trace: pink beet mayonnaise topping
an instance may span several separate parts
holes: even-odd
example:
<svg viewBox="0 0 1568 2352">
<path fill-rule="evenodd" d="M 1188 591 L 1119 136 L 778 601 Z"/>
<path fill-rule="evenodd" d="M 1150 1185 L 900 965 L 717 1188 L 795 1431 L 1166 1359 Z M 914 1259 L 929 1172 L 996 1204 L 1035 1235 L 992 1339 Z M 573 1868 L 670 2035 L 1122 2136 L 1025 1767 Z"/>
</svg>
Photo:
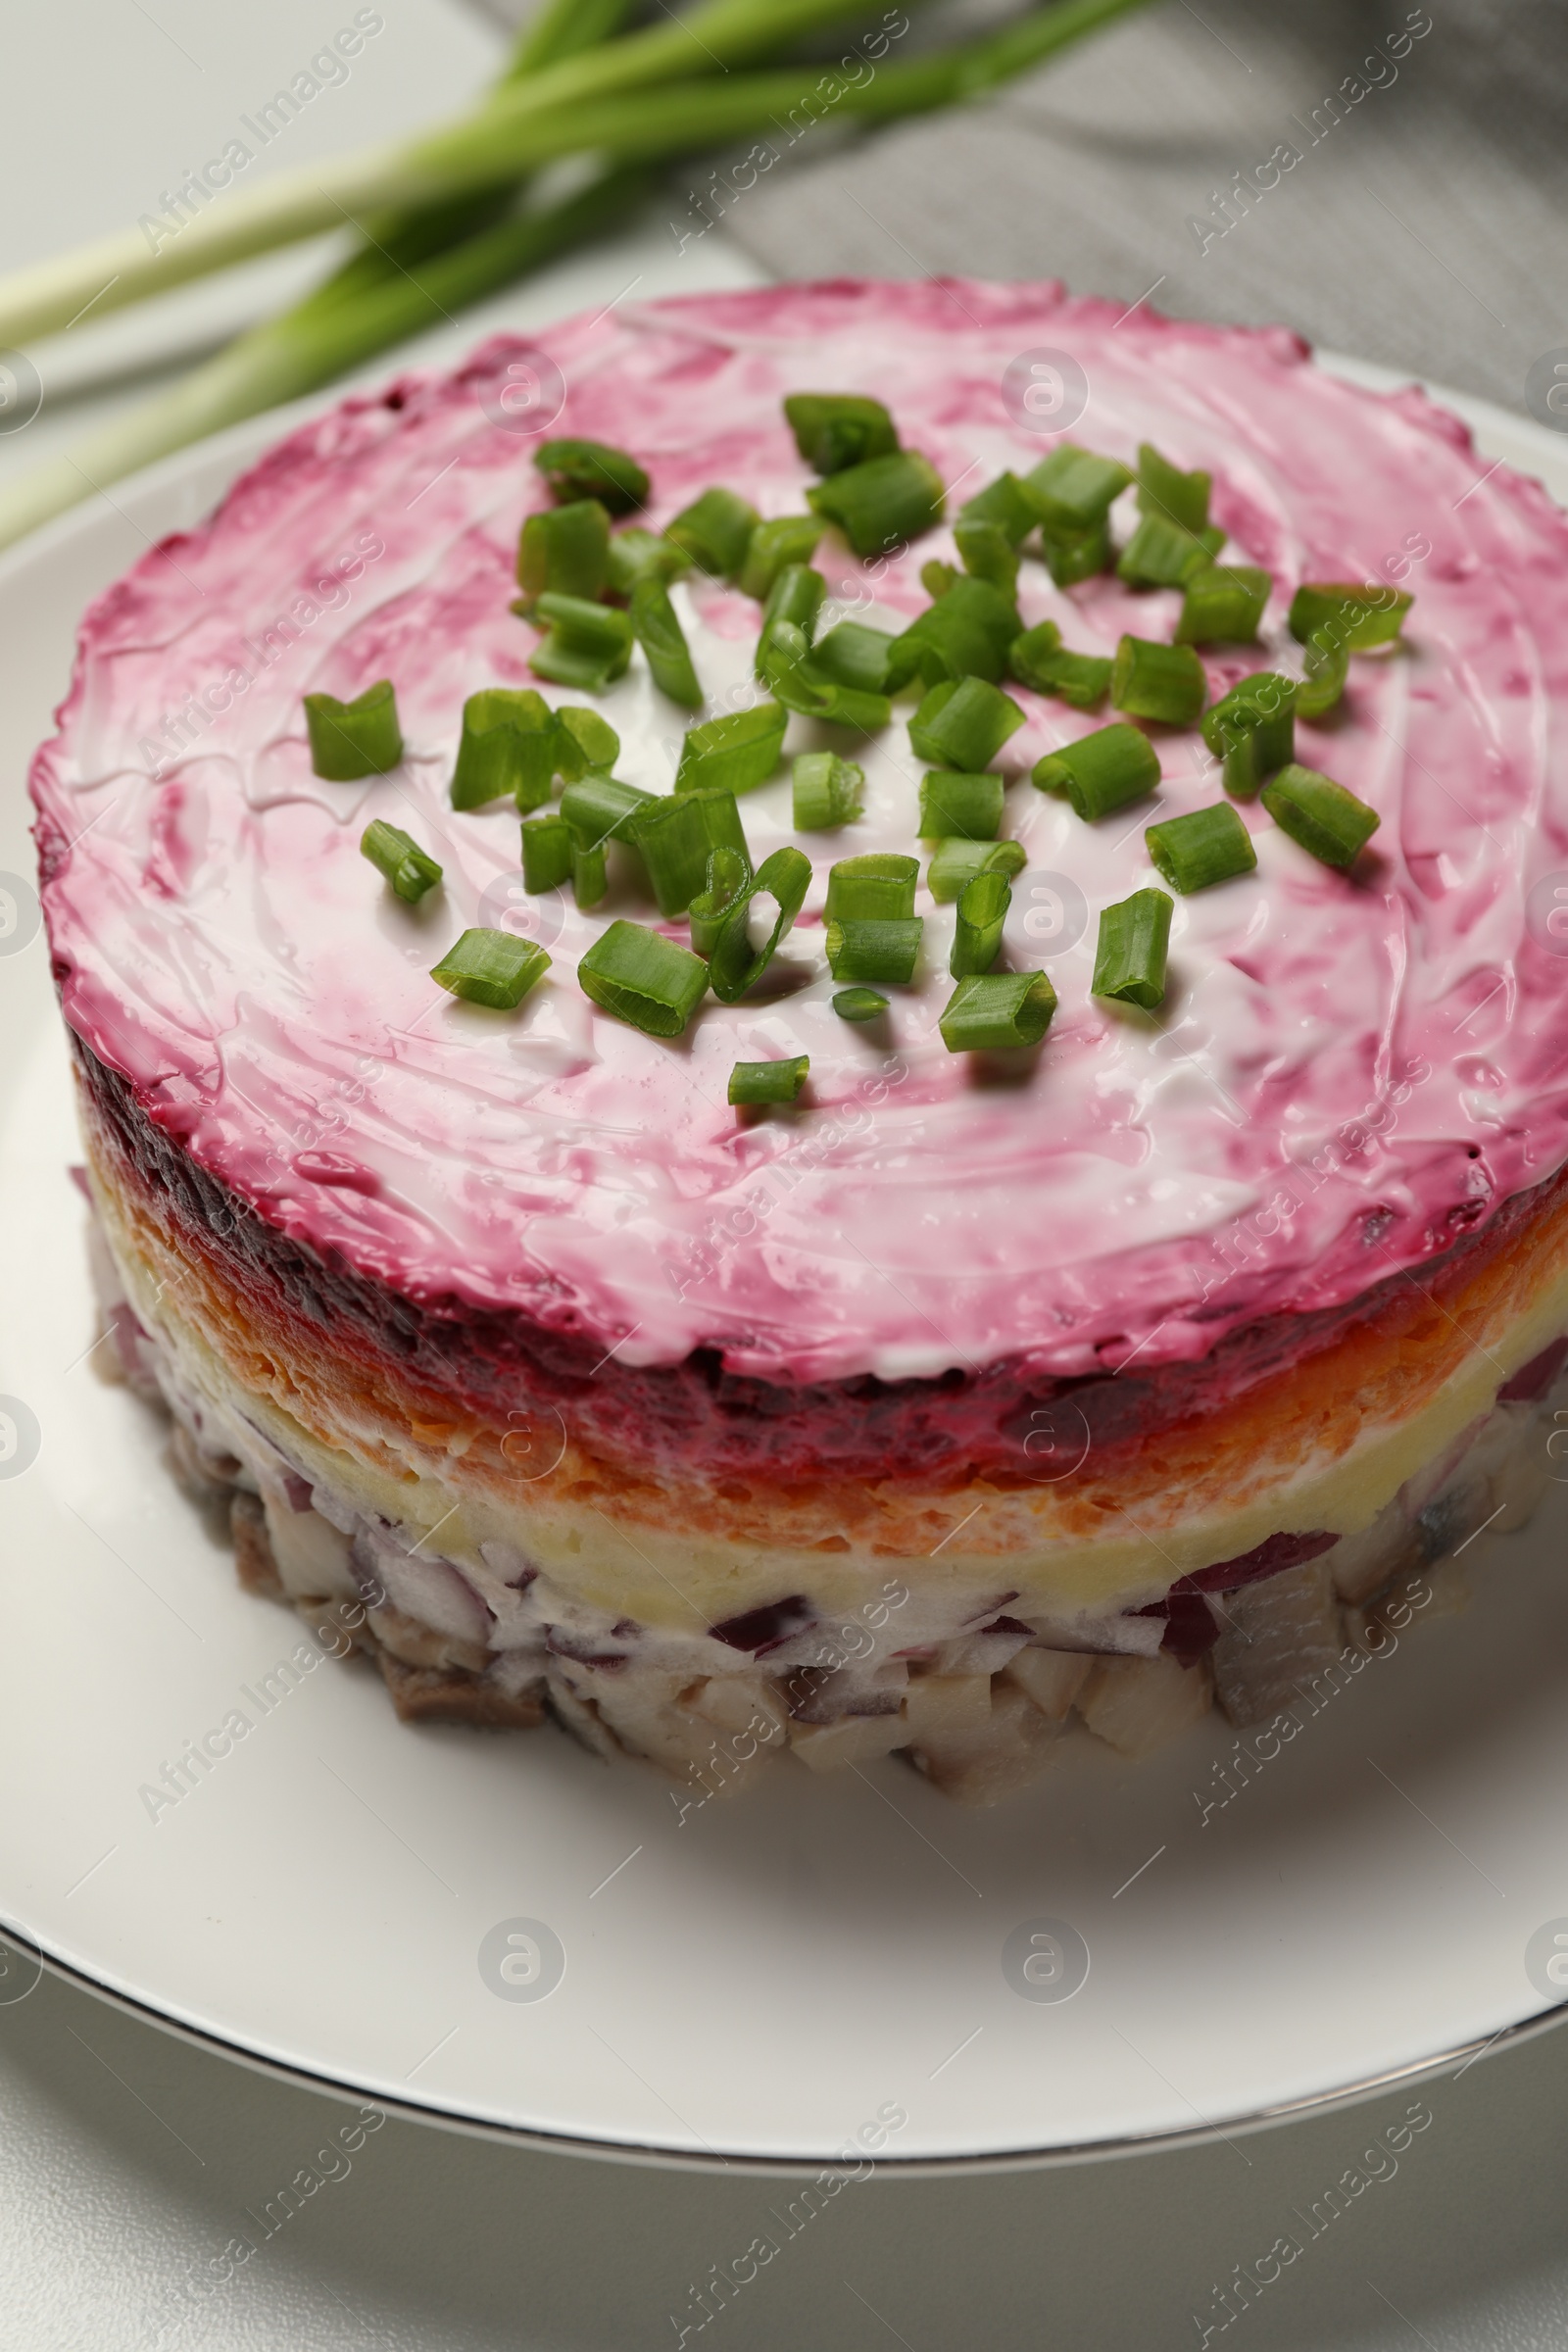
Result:
<svg viewBox="0 0 1568 2352">
<path fill-rule="evenodd" d="M 67 1020 L 195 1157 L 280 1228 L 417 1299 L 514 1309 L 656 1365 L 710 1346 L 736 1370 L 783 1381 L 921 1374 L 1019 1357 L 1057 1376 L 1203 1355 L 1227 1330 L 1267 1310 L 1332 1307 L 1446 1246 L 1459 1226 L 1553 1172 L 1568 1153 L 1568 966 L 1545 920 L 1568 851 L 1568 528 L 1539 487 L 1477 460 L 1464 427 L 1413 391 L 1379 398 L 1319 374 L 1292 336 L 1184 325 L 1034 287 L 842 283 L 660 304 L 565 324 L 544 339 L 567 390 L 554 428 L 627 446 L 653 474 L 655 527 L 715 480 L 773 514 L 803 511 L 808 481 L 779 408 L 788 389 L 871 391 L 962 499 L 1054 445 L 1008 415 L 1002 377 L 1019 353 L 1067 350 L 1090 386 L 1074 441 L 1130 460 L 1146 437 L 1181 466 L 1209 467 L 1230 553 L 1275 574 L 1262 646 L 1207 658 L 1212 691 L 1296 654 L 1283 620 L 1298 580 L 1401 577 L 1416 596 L 1402 651 L 1355 660 L 1341 714 L 1298 731 L 1298 753 L 1372 804 L 1383 824 L 1352 879 L 1323 867 L 1249 805 L 1258 871 L 1176 904 L 1168 1000 L 1153 1016 L 1090 997 L 1099 908 L 1152 881 L 1142 827 L 1220 797 L 1201 739 L 1159 729 L 1161 799 L 1091 827 L 1026 781 L 1040 754 L 1108 720 L 1014 689 L 1029 717 L 1001 761 L 1012 781 L 1003 829 L 1028 848 L 1005 936 L 1005 959 L 1050 970 L 1061 1004 L 1044 1048 L 1010 1083 L 943 1049 L 952 912 L 926 898 L 925 976 L 870 1033 L 832 1014 L 820 914 L 829 861 L 871 849 L 913 850 L 918 771 L 904 721 L 865 747 L 866 815 L 839 834 L 798 837 L 817 864 L 813 891 L 761 997 L 730 1008 L 709 1000 L 682 1043 L 658 1043 L 591 1008 L 574 982 L 576 959 L 613 914 L 656 919 L 624 882 L 597 911 L 520 896 L 515 810 L 451 811 L 446 795 L 466 694 L 527 682 L 531 630 L 508 611 L 519 518 L 545 495 L 499 395 L 524 346 L 492 342 L 453 378 L 411 379 L 387 402 L 356 400 L 295 432 L 243 479 L 209 524 L 148 556 L 87 614 L 74 686 L 32 774 Z M 350 697 L 384 673 L 395 681 L 410 757 L 395 776 L 341 786 L 312 776 L 299 698 L 313 688 Z M 532 924 L 555 965 L 514 1015 L 458 1004 L 426 976 L 461 927 Z M 1027 559 L 1019 583 L 1024 623 L 1054 615 L 1070 648 L 1109 653 L 1122 629 L 1168 639 L 1180 600 L 1097 579 L 1062 593 Z M 758 607 L 707 584 L 675 590 L 711 710 L 749 701 Z M 654 693 L 642 661 L 599 704 L 623 737 L 618 774 L 667 792 L 684 718 Z M 918 565 L 953 549 L 942 530 L 869 578 L 831 535 L 815 557 L 836 595 L 892 628 L 925 604 Z M 810 1054 L 810 1106 L 746 1127 L 724 1102 L 734 1059 Z M 405 828 L 444 863 L 446 882 L 416 911 L 393 900 L 357 847 L 372 813 Z M 755 857 L 791 838 L 788 769 L 741 805 Z M 793 719 L 788 752 L 836 740 Z"/>
</svg>

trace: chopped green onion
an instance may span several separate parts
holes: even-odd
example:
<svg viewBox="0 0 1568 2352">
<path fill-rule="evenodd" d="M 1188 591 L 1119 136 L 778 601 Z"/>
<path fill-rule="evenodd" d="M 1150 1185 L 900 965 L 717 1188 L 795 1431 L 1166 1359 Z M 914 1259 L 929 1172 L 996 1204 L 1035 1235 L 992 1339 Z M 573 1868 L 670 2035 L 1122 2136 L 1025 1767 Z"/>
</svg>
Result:
<svg viewBox="0 0 1568 2352">
<path fill-rule="evenodd" d="M 630 661 L 634 638 L 629 613 L 574 596 L 552 591 L 538 597 L 533 617 L 548 631 L 528 656 L 534 673 L 557 682 L 597 693 L 625 672 Z"/>
<path fill-rule="evenodd" d="M 1031 685 L 1035 682 L 1029 672 L 1033 666 L 1059 651 L 1061 642 L 1060 626 L 1054 620 L 1044 619 L 1014 638 L 1009 646 L 1007 660 L 1008 673 L 1024 684 Z"/>
<path fill-rule="evenodd" d="M 1179 726 L 1189 726 L 1200 716 L 1207 697 L 1206 677 L 1201 661 L 1190 646 L 1169 646 L 1127 634 L 1121 637 L 1112 670 L 1111 705 L 1136 716 Z"/>
<path fill-rule="evenodd" d="M 613 765 L 621 751 L 619 735 L 601 714 L 586 706 L 561 706 L 556 712 L 558 730 L 555 751 L 557 772 L 567 782 L 575 781 L 591 768 L 609 771 Z"/>
<path fill-rule="evenodd" d="M 776 574 L 765 601 L 754 668 L 758 677 L 764 677 L 770 632 L 780 624 L 789 624 L 800 631 L 808 650 L 816 618 L 826 593 L 826 582 L 822 574 L 805 564 L 784 564 Z"/>
<path fill-rule="evenodd" d="M 645 578 L 632 592 L 628 610 L 632 633 L 642 648 L 657 688 L 670 700 L 688 709 L 700 707 L 704 698 L 681 625 L 663 582 Z"/>
<path fill-rule="evenodd" d="M 482 689 L 464 704 L 461 741 L 450 787 L 452 808 L 466 810 L 511 794 L 526 812 L 550 798 L 557 762 L 558 722 L 555 711 L 535 690 Z"/>
<path fill-rule="evenodd" d="M 458 998 L 497 1009 L 514 1009 L 553 961 L 549 954 L 536 944 L 490 928 L 466 929 L 429 976 Z"/>
<path fill-rule="evenodd" d="M 775 620 L 766 626 L 760 641 L 758 657 L 762 675 L 777 701 L 790 710 L 856 728 L 864 733 L 876 732 L 889 723 L 892 706 L 885 695 L 873 694 L 836 683 L 815 665 L 806 634 L 789 620 Z"/>
<path fill-rule="evenodd" d="M 829 870 L 824 919 L 847 921 L 903 919 L 911 917 L 919 868 L 916 858 L 896 853 L 874 853 L 837 861 Z"/>
<path fill-rule="evenodd" d="M 864 775 L 862 767 L 828 751 L 798 755 L 792 769 L 793 803 L 792 820 L 795 830 L 832 830 L 856 820 L 862 813 Z"/>
<path fill-rule="evenodd" d="M 344 703 L 325 693 L 312 693 L 303 697 L 314 773 L 327 781 L 356 781 L 368 775 L 387 773 L 402 761 L 404 748 L 392 682 L 381 678 L 353 700 Z"/>
<path fill-rule="evenodd" d="M 1151 444 L 1143 443 L 1139 451 L 1137 503 L 1142 515 L 1158 515 L 1197 535 L 1207 526 L 1211 480 L 1210 474 L 1202 470 L 1184 471 L 1168 463 Z"/>
<path fill-rule="evenodd" d="M 909 741 L 916 757 L 946 768 L 976 772 L 987 767 L 1012 734 L 1024 723 L 1025 713 L 1012 699 L 982 678 L 970 676 L 958 681 L 943 681 L 928 691 L 908 724 Z"/>
<path fill-rule="evenodd" d="M 1004 779 L 994 773 L 973 774 L 965 771 L 936 770 L 925 773 L 920 786 L 918 839 L 931 840 L 956 835 L 964 839 L 994 841 L 999 831 L 1004 801 Z"/>
<path fill-rule="evenodd" d="M 1041 549 L 1054 585 L 1064 588 L 1110 569 L 1113 552 L 1108 523 L 1102 521 L 1081 532 L 1058 533 L 1042 528 Z"/>
<path fill-rule="evenodd" d="M 886 407 L 872 398 L 857 395 L 793 394 L 786 397 L 782 406 L 802 459 L 821 475 L 832 475 L 899 450 L 898 432 Z"/>
<path fill-rule="evenodd" d="M 825 948 L 831 975 L 836 981 L 910 983 L 923 934 L 923 918 L 911 917 L 894 920 L 829 920 L 825 931 Z"/>
<path fill-rule="evenodd" d="M 769 624 L 764 621 L 754 656 L 754 673 L 786 709 L 810 713 L 834 699 L 841 691 L 813 668 L 808 633 L 790 620 L 779 618 Z"/>
<path fill-rule="evenodd" d="M 625 822 L 621 837 L 633 845 L 642 857 L 661 915 L 667 918 L 685 913 L 705 888 L 711 855 L 722 848 L 750 858 L 733 793 L 725 789 L 709 787 L 644 802 Z"/>
<path fill-rule="evenodd" d="M 1139 588 L 1179 587 L 1208 564 L 1224 543 L 1225 534 L 1216 528 L 1196 535 L 1159 514 L 1145 514 L 1116 564 L 1117 574 L 1125 582 Z"/>
<path fill-rule="evenodd" d="M 1010 547 L 1016 548 L 1040 520 L 1040 508 L 1028 489 L 1011 471 L 1005 471 L 979 493 L 964 503 L 959 513 L 959 523 L 989 522 L 1001 529 Z"/>
<path fill-rule="evenodd" d="M 1294 760 L 1295 719 L 1298 691 L 1296 680 L 1265 670 L 1243 679 L 1203 714 L 1201 728 L 1208 749 L 1223 760 L 1222 775 L 1225 791 L 1234 799 L 1250 799 L 1265 778 Z"/>
<path fill-rule="evenodd" d="M 756 510 L 735 492 L 717 485 L 708 488 L 665 526 L 665 535 L 689 556 L 698 568 L 713 577 L 737 581 L 744 565 L 750 540 L 760 519 Z"/>
<path fill-rule="evenodd" d="M 560 810 L 579 848 L 588 849 L 613 839 L 628 839 L 633 822 L 641 811 L 656 803 L 656 796 L 644 789 L 598 771 L 592 771 L 564 787 Z"/>
<path fill-rule="evenodd" d="M 920 580 L 928 595 L 934 601 L 946 596 L 964 574 L 957 566 L 938 559 L 931 559 L 921 564 Z"/>
<path fill-rule="evenodd" d="M 1273 583 L 1271 573 L 1259 566 L 1213 564 L 1194 572 L 1187 580 L 1183 609 L 1173 636 L 1177 645 L 1227 641 L 1248 644 L 1255 640 Z"/>
<path fill-rule="evenodd" d="M 1049 1026 L 1058 1000 L 1045 973 L 1025 971 L 965 976 L 959 980 L 938 1024 L 945 1044 L 950 1053 L 1004 1050 L 1037 1045 Z"/>
<path fill-rule="evenodd" d="M 608 861 L 606 844 L 602 841 L 585 846 L 572 839 L 571 874 L 575 904 L 580 910 L 589 910 L 601 903 L 608 892 Z"/>
<path fill-rule="evenodd" d="M 681 1035 L 709 986 L 709 965 L 686 949 L 644 926 L 617 918 L 587 951 L 577 965 L 578 982 L 592 1003 L 647 1034 L 664 1039 Z"/>
<path fill-rule="evenodd" d="M 890 551 L 933 528 L 942 518 L 945 495 L 941 477 L 927 459 L 915 452 L 895 451 L 838 470 L 806 492 L 811 510 L 839 526 L 857 556 L 865 559 Z"/>
<path fill-rule="evenodd" d="M 1348 674 L 1348 652 L 1343 647 L 1329 649 L 1309 640 L 1303 656 L 1303 678 L 1297 695 L 1296 710 L 1299 717 L 1310 720 L 1323 716 L 1336 708 L 1342 698 Z"/>
<path fill-rule="evenodd" d="M 1046 620 L 1014 640 L 1007 657 L 1007 673 L 1013 681 L 1080 709 L 1093 708 L 1108 692 L 1113 664 L 1110 659 L 1070 652 L 1059 647 L 1059 631 L 1054 623 Z"/>
<path fill-rule="evenodd" d="M 1386 585 L 1374 586 L 1352 583 L 1303 583 L 1296 592 L 1290 609 L 1289 625 L 1292 635 L 1304 644 L 1323 638 L 1325 651 L 1364 652 L 1398 639 L 1404 615 L 1413 602 L 1411 594 Z"/>
<path fill-rule="evenodd" d="M 966 574 L 990 580 L 1010 598 L 1015 595 L 1019 564 L 1017 553 L 1000 524 L 987 520 L 959 520 L 955 529 L 956 544 Z"/>
<path fill-rule="evenodd" d="M 847 619 L 833 628 L 813 650 L 813 663 L 824 676 L 838 683 L 866 692 L 882 693 L 887 690 L 889 655 L 895 641 L 889 633 Z"/>
<path fill-rule="evenodd" d="M 1025 486 L 1045 529 L 1053 535 L 1071 538 L 1104 523 L 1110 506 L 1133 477 L 1125 466 L 1063 441 L 1027 475 Z"/>
<path fill-rule="evenodd" d="M 797 1101 L 806 1083 L 809 1068 L 809 1056 L 803 1055 L 764 1061 L 738 1061 L 733 1065 L 728 1084 L 728 1103 L 733 1106 L 787 1103 Z"/>
<path fill-rule="evenodd" d="M 837 992 L 831 999 L 832 1009 L 838 1017 L 854 1023 L 869 1022 L 887 1013 L 890 1001 L 878 991 L 865 987 L 851 987 Z"/>
<path fill-rule="evenodd" d="M 444 878 L 442 866 L 421 850 L 407 833 L 380 820 L 371 820 L 361 837 L 360 850 L 382 873 L 397 897 L 414 905 Z"/>
<path fill-rule="evenodd" d="M 718 848 L 710 857 L 705 889 L 692 901 L 689 912 L 692 950 L 706 958 L 710 957 L 727 921 L 740 900 L 749 893 L 752 873 L 749 856 L 731 849 Z"/>
<path fill-rule="evenodd" d="M 889 651 L 888 689 L 892 693 L 918 676 L 928 688 L 944 680 L 974 675 L 995 684 L 1003 674 L 1008 650 L 1019 632 L 1017 607 L 991 582 L 963 575 L 895 638 Z"/>
<path fill-rule="evenodd" d="M 468 698 L 464 707 L 463 733 L 451 786 L 452 806 L 463 809 L 480 806 L 504 794 L 512 794 L 525 812 L 548 799 L 555 774 L 573 781 L 592 767 L 610 768 L 620 752 L 619 737 L 599 713 L 583 706 L 565 706 L 555 711 L 535 690 L 488 689 Z"/>
<path fill-rule="evenodd" d="M 765 782 L 777 769 L 787 723 L 787 712 L 778 701 L 767 700 L 755 708 L 725 714 L 686 731 L 673 787 L 676 794 L 708 785 L 720 786 L 738 794 Z"/>
<path fill-rule="evenodd" d="M 1032 780 L 1039 789 L 1067 798 L 1079 817 L 1091 822 L 1154 790 L 1160 779 L 1159 759 L 1148 737 L 1129 723 L 1113 723 L 1044 757 L 1032 770 Z"/>
<path fill-rule="evenodd" d="M 639 582 L 650 577 L 667 584 L 692 568 L 691 560 L 684 550 L 665 537 L 638 526 L 617 533 L 610 540 L 608 556 L 608 587 L 612 593 L 628 600 Z"/>
<path fill-rule="evenodd" d="M 958 899 L 967 883 L 981 873 L 998 873 L 1010 882 L 1027 864 L 1027 856 L 1022 844 L 1011 840 L 984 842 L 950 835 L 940 842 L 927 864 L 926 886 L 937 903 L 952 903 Z"/>
<path fill-rule="evenodd" d="M 1091 994 L 1153 1009 L 1163 1001 L 1173 901 L 1163 892 L 1147 887 L 1102 911 Z"/>
<path fill-rule="evenodd" d="M 527 613 L 547 592 L 595 602 L 608 584 L 610 563 L 610 519 L 606 508 L 596 499 L 586 499 L 531 514 L 524 521 L 518 544 L 515 574 L 521 593 L 518 605 Z"/>
<path fill-rule="evenodd" d="M 570 828 L 561 815 L 554 813 L 525 823 L 521 826 L 521 850 L 524 888 L 528 893 L 537 894 L 562 885 L 571 877 L 573 865 L 573 839 Z"/>
<path fill-rule="evenodd" d="M 813 515 L 792 515 L 761 521 L 752 532 L 738 583 L 743 593 L 760 602 L 765 601 L 779 573 L 787 566 L 808 564 L 827 524 Z"/>
<path fill-rule="evenodd" d="M 1000 951 L 1005 916 L 1011 902 L 1011 890 L 1004 876 L 996 872 L 978 874 L 966 884 L 957 901 L 956 928 L 949 968 L 954 978 L 990 972 Z"/>
<path fill-rule="evenodd" d="M 772 853 L 755 872 L 727 915 L 710 952 L 709 964 L 713 992 L 724 1003 L 736 1002 L 760 979 L 799 911 L 812 876 L 810 861 L 801 851 L 787 846 Z M 754 904 L 771 898 L 777 910 L 768 935 L 759 946 L 753 927 Z"/>
<path fill-rule="evenodd" d="M 1262 806 L 1281 828 L 1321 862 L 1347 869 L 1381 823 L 1379 814 L 1346 788 L 1320 772 L 1292 761 L 1261 789 Z"/>
<path fill-rule="evenodd" d="M 545 478 L 558 503 L 596 500 L 612 514 L 619 514 L 645 506 L 651 485 L 645 469 L 628 453 L 593 439 L 564 437 L 546 441 L 535 451 L 534 464 Z"/>
<path fill-rule="evenodd" d="M 1185 895 L 1254 869 L 1257 860 L 1249 831 L 1232 805 L 1223 802 L 1146 827 L 1145 838 L 1151 859 L 1164 879 Z"/>
</svg>

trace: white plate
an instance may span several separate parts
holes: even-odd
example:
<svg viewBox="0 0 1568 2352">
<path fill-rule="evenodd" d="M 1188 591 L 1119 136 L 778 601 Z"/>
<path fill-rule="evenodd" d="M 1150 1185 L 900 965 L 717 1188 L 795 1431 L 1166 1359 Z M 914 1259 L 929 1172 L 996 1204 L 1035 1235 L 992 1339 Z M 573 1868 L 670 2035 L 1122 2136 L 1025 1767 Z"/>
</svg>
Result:
<svg viewBox="0 0 1568 2352">
<path fill-rule="evenodd" d="M 1141 1767 L 1085 1741 L 1033 1791 L 990 1814 L 963 1814 L 894 1763 L 835 1784 L 782 1771 L 759 1794 L 687 1807 L 652 1772 L 606 1769 L 553 1731 L 505 1738 L 402 1726 L 365 1668 L 324 1666 L 288 1692 L 178 1804 L 151 1818 L 140 1788 L 261 1686 L 297 1638 L 287 1614 L 237 1590 L 229 1559 L 167 1479 L 156 1417 L 94 1376 L 65 1056 L 41 938 L 0 956 L 0 1391 L 36 1416 L 36 1459 L 0 1465 L 0 1596 L 7 1653 L 0 1734 L 0 1922 L 88 1986 L 246 2060 L 468 2128 L 621 2156 L 787 2167 L 832 2161 L 863 2127 L 881 2158 L 911 2168 L 1052 2160 L 1238 2129 L 1412 2075 L 1552 2013 L 1525 1963 L 1536 1931 L 1568 1914 L 1568 1583 L 1560 1573 L 1568 1495 L 1555 1493 L 1528 1536 L 1474 1542 L 1476 1608 L 1408 1636 L 1266 1761 L 1242 1766 L 1220 1718 Z M 274 416 L 161 468 L 0 564 L 0 646 L 5 648 L 0 869 L 31 874 L 22 777 L 62 687 L 79 608 L 152 535 L 195 519 L 233 472 L 280 429 Z M 1041 1920 L 1067 1924 L 1089 1950 L 1089 1976 L 1067 2001 L 1022 1997 L 1004 1965 Z M 1486 451 L 1541 475 L 1568 502 L 1568 442 L 1485 405 L 1450 397 Z M 524 1919 L 558 1937 L 565 1973 L 545 1999 L 503 1997 L 480 1959 Z M 25 1963 L 0 1964 L 0 2002 L 27 1988 Z"/>
</svg>

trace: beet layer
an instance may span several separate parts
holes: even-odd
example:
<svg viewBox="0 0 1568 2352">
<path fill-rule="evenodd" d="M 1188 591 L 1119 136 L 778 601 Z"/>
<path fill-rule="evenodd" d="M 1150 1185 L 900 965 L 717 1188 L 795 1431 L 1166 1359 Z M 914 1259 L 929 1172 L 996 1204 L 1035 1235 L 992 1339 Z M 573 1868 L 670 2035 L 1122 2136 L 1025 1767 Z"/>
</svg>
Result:
<svg viewBox="0 0 1568 2352">
<path fill-rule="evenodd" d="M 129 1085 L 74 1040 L 75 1058 L 98 1120 L 129 1182 L 155 1200 L 184 1246 L 219 1261 L 225 1282 L 263 1331 L 294 1321 L 330 1332 L 334 1349 L 372 1372 L 378 1364 L 445 1395 L 466 1414 L 505 1426 L 509 1413 L 557 1410 L 603 1460 L 664 1470 L 683 1463 L 710 1477 L 757 1475 L 784 1484 L 821 1479 L 914 1480 L 931 1487 L 977 1476 L 1004 1485 L 1036 1484 L 1092 1447 L 1097 1456 L 1217 1413 L 1355 1330 L 1406 1311 L 1412 1289 L 1436 1299 L 1472 1277 L 1551 1206 L 1568 1183 L 1568 1171 L 1505 1202 L 1484 1225 L 1446 1240 L 1415 1277 L 1401 1272 L 1369 1287 L 1348 1309 L 1272 1315 L 1225 1334 L 1205 1359 L 1079 1380 L 1044 1378 L 1022 1361 L 889 1383 L 874 1377 L 791 1386 L 726 1372 L 714 1350 L 698 1349 L 677 1365 L 641 1367 L 608 1358 L 598 1339 L 546 1329 L 522 1315 L 482 1312 L 454 1298 L 415 1301 L 280 1232 L 205 1171 L 145 1113 Z"/>
</svg>

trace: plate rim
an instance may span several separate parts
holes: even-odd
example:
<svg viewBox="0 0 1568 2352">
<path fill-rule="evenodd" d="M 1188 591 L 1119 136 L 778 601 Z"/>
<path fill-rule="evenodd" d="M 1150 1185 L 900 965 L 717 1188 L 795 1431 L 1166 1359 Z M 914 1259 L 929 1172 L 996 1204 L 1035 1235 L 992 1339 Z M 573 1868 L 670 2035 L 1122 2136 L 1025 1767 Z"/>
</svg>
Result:
<svg viewBox="0 0 1568 2352">
<path fill-rule="evenodd" d="M 53 1977 L 172 2038 L 284 2084 L 346 2103 L 369 2104 L 398 2119 L 538 2153 L 707 2176 L 802 2179 L 845 2169 L 829 2159 L 757 2155 L 744 2151 L 709 2154 L 653 2140 L 601 2139 L 467 2115 L 454 2108 L 372 2091 L 248 2047 L 120 1989 L 46 1948 L 41 1941 L 0 1915 L 0 1935 L 32 1951 Z M 1454 2079 L 1486 2056 L 1523 2044 L 1568 2023 L 1568 2000 L 1506 2025 L 1485 2039 L 1470 2041 L 1311 2095 L 1186 2128 L 1061 2143 L 1047 2147 L 906 2158 L 888 2154 L 861 2157 L 876 2176 L 930 2179 L 1045 2171 L 1188 2149 L 1359 2106 L 1395 2087 L 1431 2081 L 1458 2060 Z"/>
</svg>

